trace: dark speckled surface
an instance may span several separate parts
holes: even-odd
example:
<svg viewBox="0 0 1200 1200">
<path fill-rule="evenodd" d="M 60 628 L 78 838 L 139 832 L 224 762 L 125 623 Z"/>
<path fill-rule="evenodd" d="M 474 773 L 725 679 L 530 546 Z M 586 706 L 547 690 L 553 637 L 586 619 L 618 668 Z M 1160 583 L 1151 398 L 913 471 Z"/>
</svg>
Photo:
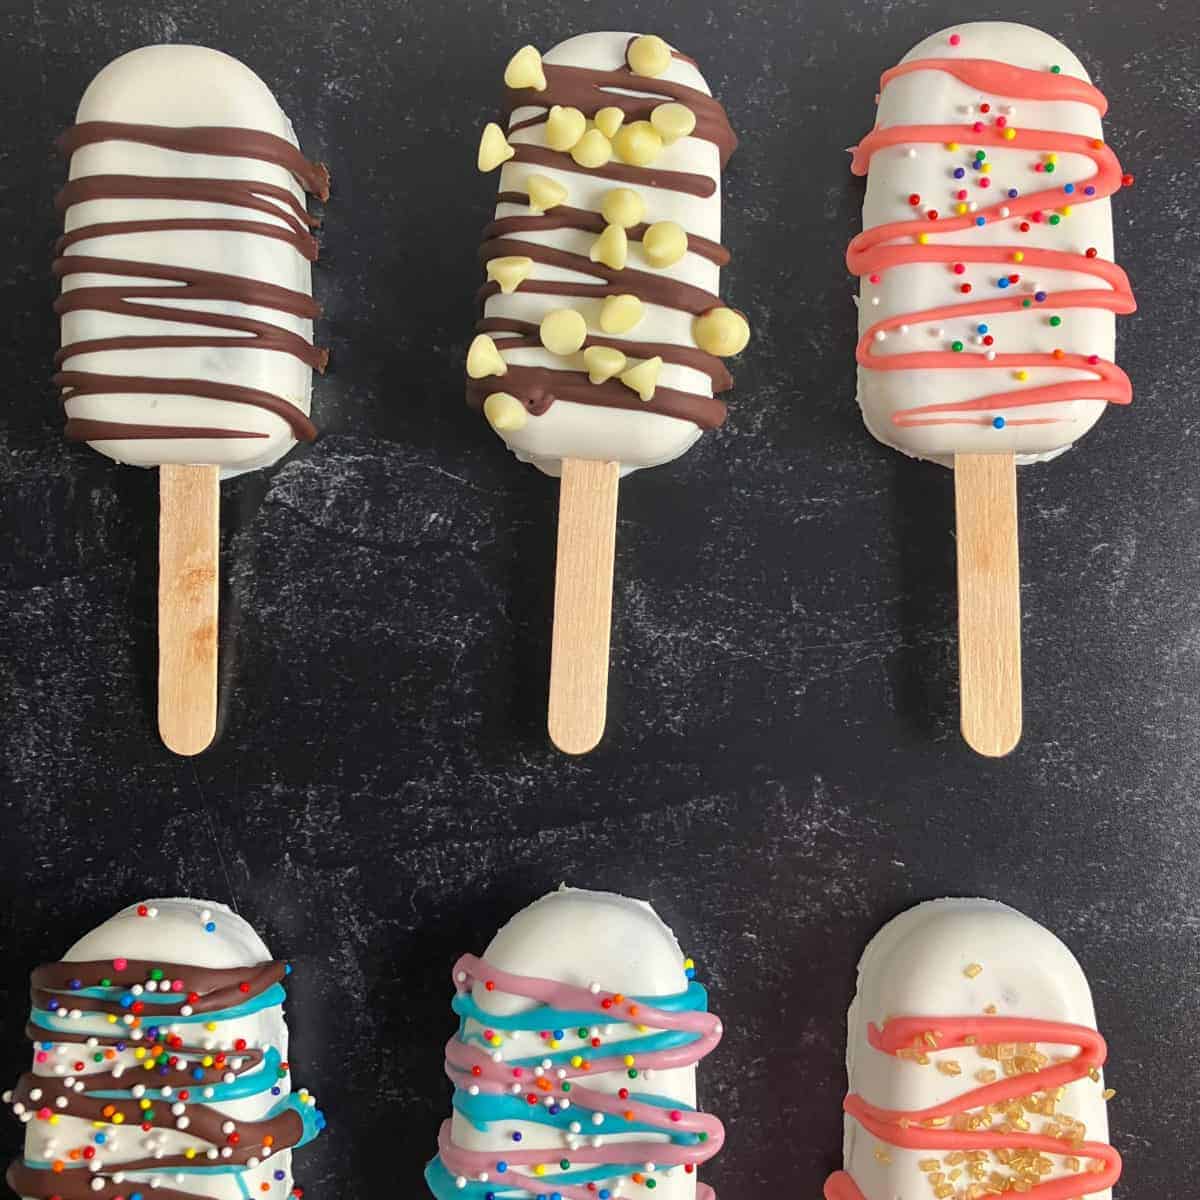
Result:
<svg viewBox="0 0 1200 1200">
<path fill-rule="evenodd" d="M 1110 138 L 1139 182 L 1115 203 L 1118 242 L 1142 308 L 1120 325 L 1120 358 L 1135 382 L 1135 407 L 1109 413 L 1077 451 L 1020 475 L 1027 725 L 1023 745 L 1000 764 L 972 757 L 956 735 L 951 475 L 884 450 L 863 433 L 852 397 L 853 306 L 841 259 L 862 199 L 843 150 L 869 127 L 877 75 L 929 30 L 997 10 L 971 3 L 853 0 L 610 3 L 447 0 L 441 3 L 1 0 L 0 108 L 6 114 L 0 182 L 0 361 L 3 365 L 3 754 L 0 760 L 0 1069 L 9 1077 L 23 1067 L 24 974 L 113 910 L 148 893 L 192 893 L 233 903 L 298 965 L 291 1007 L 295 1061 L 330 1113 L 332 1132 L 302 1157 L 299 1176 L 313 1199 L 414 1194 L 449 1096 L 439 1065 L 455 954 L 483 948 L 498 921 L 562 879 L 650 897 L 696 955 L 731 1031 L 703 1080 L 705 1103 L 730 1121 L 730 1146 L 709 1174 L 725 1198 L 814 1196 L 840 1151 L 843 1026 L 858 951 L 881 922 L 922 897 L 975 892 L 1013 903 L 1056 929 L 1082 958 L 1111 1044 L 1115 1140 L 1126 1157 L 1128 1200 L 1193 1196 L 1200 1087 L 1200 438 L 1193 359 L 1200 290 L 1194 150 L 1200 138 L 1200 16 L 1190 1 L 1009 4 L 999 14 L 1043 25 L 1075 46 L 1111 99 Z M 740 364 L 730 423 L 677 463 L 629 480 L 621 494 L 610 734 L 597 754 L 574 762 L 552 753 L 543 734 L 556 485 L 514 461 L 461 400 L 461 369 L 479 276 L 474 250 L 494 189 L 474 173 L 475 129 L 492 114 L 508 52 L 599 26 L 659 31 L 699 58 L 744 140 L 727 179 L 728 297 L 751 314 L 757 337 Z M 49 148 L 93 73 L 121 51 L 162 39 L 201 41 L 240 55 L 275 88 L 311 156 L 329 161 L 336 181 L 317 280 L 334 367 L 316 393 L 321 442 L 224 489 L 222 736 L 211 753 L 183 762 L 161 750 L 153 727 L 156 478 L 63 443 L 49 369 L 57 338 L 49 265 L 61 166 Z M 17 1147 L 16 1122 L 3 1123 L 0 1150 Z"/>
</svg>

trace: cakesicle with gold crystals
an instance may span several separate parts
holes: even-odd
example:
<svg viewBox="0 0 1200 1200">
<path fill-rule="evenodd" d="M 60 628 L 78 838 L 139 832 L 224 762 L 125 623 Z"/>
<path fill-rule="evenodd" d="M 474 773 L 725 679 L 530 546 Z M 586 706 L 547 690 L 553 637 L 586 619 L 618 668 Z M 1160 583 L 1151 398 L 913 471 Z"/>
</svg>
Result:
<svg viewBox="0 0 1200 1200">
<path fill-rule="evenodd" d="M 875 128 L 854 150 L 852 171 L 867 178 L 862 231 L 849 246 L 847 265 L 859 278 L 858 399 L 872 435 L 904 453 L 954 466 L 957 497 L 960 665 L 963 736 L 980 754 L 1005 755 L 1020 738 L 1022 719 L 1015 464 L 1045 460 L 1065 451 L 1094 424 L 1109 403 L 1127 404 L 1131 382 L 1114 362 L 1115 315 L 1135 310 L 1128 278 L 1114 262 L 1110 195 L 1132 182 L 1103 138 L 1101 119 L 1108 106 L 1077 57 L 1051 36 L 1029 27 L 1002 21 L 959 25 L 926 38 L 882 77 Z"/>
<path fill-rule="evenodd" d="M 65 223 L 53 269 L 61 281 L 62 346 L 56 361 L 70 439 L 86 442 L 117 461 L 160 470 L 159 729 L 166 745 L 179 754 L 194 754 L 210 744 L 216 724 L 219 479 L 277 461 L 295 442 L 316 436 L 309 417 L 312 371 L 324 369 L 327 353 L 313 346 L 311 264 L 318 255 L 304 193 L 328 197 L 329 173 L 300 154 L 291 124 L 264 83 L 240 61 L 198 46 L 160 45 L 134 50 L 105 67 L 85 91 L 74 125 L 59 140 L 71 172 L 57 202 Z"/>
<path fill-rule="evenodd" d="M 481 171 L 501 170 L 497 208 L 481 251 L 488 281 L 483 289 L 483 315 L 467 357 L 468 398 L 519 458 L 562 478 L 549 725 L 553 742 L 569 753 L 587 752 L 600 740 L 605 720 L 618 476 L 673 460 L 726 417 L 719 395 L 733 384 L 722 358 L 740 353 L 750 337 L 746 319 L 719 299 L 720 274 L 730 255 L 721 244 L 721 174 L 737 143 L 724 109 L 713 97 L 696 64 L 657 37 L 610 32 L 575 36 L 542 57 L 532 45 L 519 50 L 506 68 L 509 126 L 487 125 L 478 151 Z"/>
<path fill-rule="evenodd" d="M 454 967 L 454 1007 L 460 1026 L 446 1047 L 446 1072 L 454 1086 L 453 1116 L 441 1126 L 437 1155 L 426 1169 L 426 1182 L 436 1200 L 557 1197 L 561 1200 L 621 1200 L 651 1192 L 659 1200 L 716 1200 L 712 1189 L 698 1181 L 697 1172 L 724 1144 L 722 1123 L 696 1109 L 696 1065 L 717 1046 L 723 1032 L 719 1019 L 707 1011 L 707 995 L 673 935 L 648 904 L 610 893 L 562 889 L 525 908 L 496 935 L 482 959 L 466 954 Z"/>
<path fill-rule="evenodd" d="M 984 899 L 952 899 L 924 903 L 894 919 L 870 942 L 860 962 L 857 994 L 849 1011 L 848 1050 L 849 1095 L 845 1102 L 844 1167 L 825 1184 L 825 1200 L 974 1200 L 1018 1194 L 1031 1200 L 1110 1200 L 1121 1171 L 1121 1158 L 1108 1141 L 1107 1091 L 1102 1073 L 1108 1049 L 1098 1031 L 1087 978 L 1067 947 L 1046 929 L 1009 907 Z"/>
<path fill-rule="evenodd" d="M 8 1169 L 7 1184 L 24 1200 L 186 1200 L 196 1197 L 242 1200 L 251 1195 L 277 1200 L 293 1195 L 291 1151 L 318 1136 L 325 1119 L 307 1090 L 293 1091 L 288 1063 L 288 1032 L 282 1009 L 289 966 L 272 958 L 253 928 L 223 905 L 187 899 L 161 899 L 130 906 L 78 941 L 61 960 L 33 971 L 28 1036 L 35 1042 L 33 1067 L 4 1098 L 26 1127 L 24 1155 Z"/>
</svg>

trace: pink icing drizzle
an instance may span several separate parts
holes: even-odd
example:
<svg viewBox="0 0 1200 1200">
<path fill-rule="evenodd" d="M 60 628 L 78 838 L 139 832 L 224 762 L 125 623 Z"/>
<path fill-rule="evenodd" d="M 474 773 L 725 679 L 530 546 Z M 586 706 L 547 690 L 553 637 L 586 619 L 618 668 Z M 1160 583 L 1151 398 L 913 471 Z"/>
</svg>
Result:
<svg viewBox="0 0 1200 1200">
<path fill-rule="evenodd" d="M 696 1033 L 699 1039 L 687 1045 L 635 1055 L 639 1069 L 659 1071 L 694 1066 L 720 1043 L 723 1030 L 719 1018 L 709 1012 L 667 1012 L 610 991 L 597 992 L 553 980 L 510 974 L 472 955 L 464 955 L 452 972 L 458 993 L 467 993 L 476 982 L 493 984 L 497 992 L 529 999 L 553 1008 L 594 1013 L 601 1024 L 631 1023 L 655 1029 Z M 661 1129 L 665 1135 L 682 1132 L 707 1134 L 706 1142 L 681 1146 L 663 1141 L 622 1141 L 598 1147 L 583 1144 L 568 1154 L 574 1164 L 600 1164 L 612 1161 L 615 1150 L 621 1162 L 645 1162 L 695 1169 L 721 1151 L 726 1135 L 719 1119 L 703 1113 L 665 1108 L 586 1087 L 577 1081 L 591 1076 L 627 1069 L 622 1056 L 589 1056 L 581 1050 L 587 1066 L 564 1066 L 565 1080 L 571 1083 L 570 1100 L 575 1107 L 624 1119 L 627 1112 L 635 1122 Z M 484 1049 L 453 1036 L 446 1045 L 446 1073 L 457 1088 L 478 1087 L 481 1093 L 509 1093 L 515 1083 L 522 1082 L 538 1104 L 556 1090 L 538 1090 L 532 1071 L 494 1061 Z M 494 1151 L 470 1151 L 453 1143 L 451 1120 L 445 1121 L 439 1132 L 439 1153 L 448 1171 L 470 1177 L 493 1170 L 499 1155 Z M 533 1166 L 555 1156 L 545 1149 L 512 1150 L 501 1155 L 512 1166 Z M 567 1200 L 596 1200 L 594 1187 L 554 1184 L 553 1188 Z M 697 1181 L 696 1200 L 717 1200 L 711 1188 Z"/>
<path fill-rule="evenodd" d="M 949 1050 L 980 1043 L 1019 1042 L 1078 1046 L 1079 1055 L 1034 1073 L 1011 1076 L 966 1092 L 956 1098 L 919 1110 L 892 1110 L 873 1105 L 855 1093 L 846 1097 L 843 1109 L 879 1141 L 911 1151 L 957 1151 L 1027 1149 L 1046 1154 L 1093 1159 L 1103 1164 L 1102 1171 L 1075 1174 L 1043 1183 L 1022 1194 L 1033 1200 L 1068 1200 L 1112 1188 L 1121 1175 L 1121 1157 L 1110 1144 L 1090 1141 L 1081 1144 L 1032 1133 L 1007 1133 L 923 1127 L 922 1122 L 953 1117 L 984 1106 L 1001 1103 L 1073 1083 L 1105 1063 L 1108 1051 L 1103 1037 L 1090 1027 L 1033 1019 L 983 1016 L 954 1018 L 899 1018 L 888 1021 L 882 1031 L 872 1023 L 868 1028 L 868 1040 L 873 1049 L 891 1055 L 915 1045 L 925 1048 L 924 1036 L 932 1030 L 938 1050 Z M 867 1200 L 847 1171 L 838 1171 L 825 1184 L 825 1200 Z"/>
<path fill-rule="evenodd" d="M 901 315 L 876 322 L 861 335 L 855 361 L 866 370 L 1072 368 L 1085 378 L 1014 391 L 1001 391 L 960 402 L 920 406 L 893 414 L 898 426 L 984 422 L 998 408 L 1027 408 L 1088 398 L 1127 405 L 1132 397 L 1131 382 L 1115 363 L 1077 354 L 998 353 L 991 360 L 950 350 L 876 356 L 875 334 L 902 325 L 1021 310 L 1023 297 L 1000 291 L 990 297 Z M 1026 264 L 1091 274 L 1110 286 L 1047 295 L 1044 307 L 1109 309 L 1115 313 L 1132 313 L 1136 307 L 1126 274 L 1114 263 L 1060 251 L 1015 246 L 921 245 L 914 241 L 918 233 L 947 233 L 974 228 L 977 216 L 987 221 L 1015 219 L 1063 204 L 1068 198 L 1059 188 L 1003 199 L 975 213 L 938 219 L 891 222 L 860 232 L 846 252 L 848 269 L 859 277 L 910 263 L 1011 263 L 1013 253 L 1021 249 Z M 876 150 L 906 143 L 968 142 L 976 147 L 1016 148 L 1079 154 L 1091 158 L 1097 171 L 1077 186 L 1072 205 L 1107 198 L 1121 187 L 1122 171 L 1115 154 L 1104 143 L 1081 135 L 974 125 L 896 126 L 872 131 L 853 152 L 852 173 L 864 176 Z M 883 75 L 880 90 L 892 79 L 918 70 L 944 70 L 979 91 L 1037 101 L 1076 101 L 1106 112 L 1105 98 L 1089 82 L 990 60 L 923 59 L 900 64 Z M 1053 423 L 1048 417 L 1015 418 L 1009 425 Z M 1080 184 L 1090 184 L 1096 189 L 1091 197 L 1082 194 Z"/>
</svg>

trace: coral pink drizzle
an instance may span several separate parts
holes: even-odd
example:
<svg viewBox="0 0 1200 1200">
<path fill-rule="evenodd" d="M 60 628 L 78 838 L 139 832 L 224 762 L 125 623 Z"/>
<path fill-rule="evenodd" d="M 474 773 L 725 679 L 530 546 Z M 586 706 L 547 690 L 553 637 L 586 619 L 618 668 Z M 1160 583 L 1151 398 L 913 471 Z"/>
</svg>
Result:
<svg viewBox="0 0 1200 1200">
<path fill-rule="evenodd" d="M 847 253 L 847 268 L 857 276 L 876 275 L 889 268 L 920 263 L 1012 263 L 1014 252 L 1021 251 L 1024 264 L 1092 275 L 1107 287 L 1047 294 L 1040 307 L 1105 309 L 1124 315 L 1136 309 L 1127 275 L 1113 263 L 1079 254 L 1018 246 L 924 245 L 915 242 L 918 233 L 952 233 L 975 228 L 980 217 L 987 223 L 1037 214 L 1068 202 L 1077 205 L 1107 198 L 1122 186 L 1122 169 L 1116 156 L 1102 140 L 1069 133 L 967 124 L 877 127 L 854 149 L 851 172 L 864 176 L 876 151 L 903 144 L 966 143 L 978 147 L 1075 154 L 1090 158 L 1096 169 L 1069 198 L 1057 187 L 1011 198 L 1005 197 L 975 212 L 929 220 L 891 222 L 865 230 L 853 239 Z M 1080 371 L 1076 379 L 1015 391 L 999 391 L 963 401 L 919 406 L 894 413 L 892 422 L 901 426 L 985 423 L 998 408 L 1022 409 L 1083 399 L 1128 405 L 1133 390 L 1127 375 L 1114 363 L 1083 354 L 998 353 L 991 359 L 944 350 L 881 355 L 873 352 L 875 336 L 903 325 L 1023 310 L 1025 297 L 998 292 L 990 297 L 901 315 L 876 322 L 863 333 L 856 350 L 856 361 L 864 369 L 885 371 L 935 369 L 1011 370 L 1030 366 Z M 896 77 L 922 70 L 945 71 L 971 87 L 996 95 L 1038 101 L 1073 101 L 1089 105 L 1102 114 L 1108 109 L 1104 96 L 1087 81 L 990 60 L 919 59 L 901 64 L 882 75 L 881 90 Z M 1057 418 L 1032 416 L 1006 421 L 1013 426 L 1053 423 Z M 1082 185 L 1094 188 L 1092 196 L 1081 194 Z"/>
<path fill-rule="evenodd" d="M 639 1069 L 657 1071 L 693 1066 L 716 1047 L 723 1033 L 719 1017 L 704 1011 L 667 1012 L 607 990 L 597 992 L 556 981 L 510 974 L 468 954 L 457 962 L 453 974 L 458 993 L 467 993 L 477 981 L 493 986 L 497 991 L 554 1008 L 594 1013 L 599 1022 L 609 1024 L 630 1021 L 654 1031 L 682 1031 L 698 1035 L 696 1040 L 682 1047 L 637 1054 Z M 718 1118 L 686 1109 L 673 1110 L 585 1087 L 579 1079 L 627 1069 L 622 1056 L 589 1056 L 585 1065 L 564 1068 L 572 1106 L 663 1130 L 664 1137 L 679 1133 L 705 1134 L 706 1141 L 679 1146 L 668 1141 L 618 1141 L 595 1147 L 583 1144 L 569 1153 L 573 1164 L 592 1165 L 612 1162 L 616 1153 L 621 1163 L 651 1161 L 660 1166 L 682 1166 L 691 1173 L 721 1150 L 726 1135 Z M 538 1101 L 554 1092 L 535 1092 L 533 1071 L 495 1060 L 481 1047 L 451 1037 L 446 1048 L 446 1073 L 457 1088 L 477 1087 L 481 1093 L 509 1094 L 515 1082 L 525 1081 Z M 439 1154 L 448 1171 L 469 1177 L 496 1170 L 497 1152 L 464 1150 L 452 1140 L 452 1121 L 445 1121 L 439 1133 Z M 531 1167 L 555 1156 L 544 1148 L 524 1150 L 512 1148 L 501 1155 L 510 1166 Z M 552 1189 L 566 1200 L 596 1200 L 596 1188 L 555 1183 Z M 711 1188 L 697 1182 L 696 1200 L 717 1200 Z"/>
<path fill-rule="evenodd" d="M 916 1111 L 892 1110 L 873 1105 L 857 1094 L 847 1096 L 843 1110 L 880 1142 L 909 1151 L 1031 1150 L 1044 1154 L 1095 1160 L 1102 1169 L 1066 1176 L 1039 1184 L 1023 1194 L 1033 1200 L 1067 1200 L 1104 1191 L 1114 1185 L 1121 1175 L 1121 1155 L 1107 1143 L 1088 1141 L 1081 1144 L 1044 1135 L 930 1128 L 925 1122 L 951 1118 L 984 1107 L 1026 1097 L 1073 1083 L 1103 1065 L 1108 1055 L 1105 1041 L 1096 1030 L 1083 1026 L 1031 1019 L 983 1016 L 954 1018 L 899 1018 L 889 1021 L 882 1030 L 872 1024 L 868 1026 L 868 1041 L 873 1049 L 893 1056 L 932 1035 L 939 1051 L 986 1043 L 1022 1042 L 1079 1047 L 1077 1056 L 1034 1073 L 1015 1075 L 971 1090 L 951 1100 Z M 847 1171 L 838 1171 L 825 1184 L 825 1200 L 867 1200 Z"/>
</svg>

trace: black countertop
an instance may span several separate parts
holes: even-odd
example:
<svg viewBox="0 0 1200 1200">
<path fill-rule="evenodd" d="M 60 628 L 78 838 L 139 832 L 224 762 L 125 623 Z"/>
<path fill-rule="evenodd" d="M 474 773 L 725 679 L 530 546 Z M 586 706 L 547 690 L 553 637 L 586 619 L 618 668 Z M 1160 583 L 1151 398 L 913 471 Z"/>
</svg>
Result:
<svg viewBox="0 0 1200 1200">
<path fill-rule="evenodd" d="M 1193 348 L 1200 321 L 1195 147 L 1200 141 L 1200 14 L 1189 0 L 1012 5 L 860 0 L 599 3 L 457 0 L 428 4 L 5 0 L 0 47 L 5 134 L 0 194 L 0 311 L 3 315 L 3 738 L 0 858 L 1 1074 L 14 1077 L 28 1060 L 22 1032 L 27 971 L 122 905 L 148 894 L 191 894 L 234 903 L 297 968 L 292 991 L 293 1059 L 330 1114 L 332 1131 L 297 1161 L 309 1197 L 414 1195 L 449 1099 L 441 1068 L 454 956 L 484 947 L 498 921 L 562 880 L 651 898 L 695 955 L 730 1031 L 702 1077 L 703 1100 L 730 1123 L 729 1147 L 706 1174 L 726 1197 L 815 1196 L 840 1152 L 843 1028 L 858 952 L 878 925 L 918 899 L 976 893 L 1013 903 L 1058 932 L 1083 960 L 1111 1046 L 1114 1137 L 1128 1164 L 1122 1196 L 1180 1199 L 1194 1192 L 1200 1063 L 1200 440 Z M 1039 24 L 1075 47 L 1112 102 L 1107 135 L 1139 182 L 1114 202 L 1117 243 L 1142 308 L 1120 324 L 1120 359 L 1135 383 L 1135 406 L 1110 412 L 1074 452 L 1020 475 L 1027 731 L 1011 759 L 990 763 L 968 752 L 957 734 L 952 475 L 885 450 L 865 435 L 853 399 L 854 310 L 842 256 L 862 203 L 844 151 L 869 127 L 878 74 L 928 31 L 985 14 Z M 659 32 L 698 57 L 743 139 L 727 177 L 726 236 L 735 256 L 722 290 L 753 318 L 728 425 L 675 464 L 633 477 L 621 489 L 609 736 L 596 754 L 574 761 L 552 751 L 544 734 L 557 486 L 512 458 L 462 399 L 461 369 L 480 275 L 474 252 L 494 191 L 473 169 L 478 127 L 494 113 L 510 51 L 604 26 Z M 64 442 L 49 373 L 58 338 L 49 265 L 62 167 L 50 147 L 94 72 L 122 51 L 157 40 L 201 41 L 241 56 L 274 87 L 308 151 L 335 173 L 316 282 L 334 366 L 315 393 L 321 441 L 223 488 L 222 727 L 217 746 L 192 762 L 161 749 L 153 723 L 156 478 Z M 16 1150 L 19 1126 L 4 1122 L 0 1150 Z"/>
</svg>

